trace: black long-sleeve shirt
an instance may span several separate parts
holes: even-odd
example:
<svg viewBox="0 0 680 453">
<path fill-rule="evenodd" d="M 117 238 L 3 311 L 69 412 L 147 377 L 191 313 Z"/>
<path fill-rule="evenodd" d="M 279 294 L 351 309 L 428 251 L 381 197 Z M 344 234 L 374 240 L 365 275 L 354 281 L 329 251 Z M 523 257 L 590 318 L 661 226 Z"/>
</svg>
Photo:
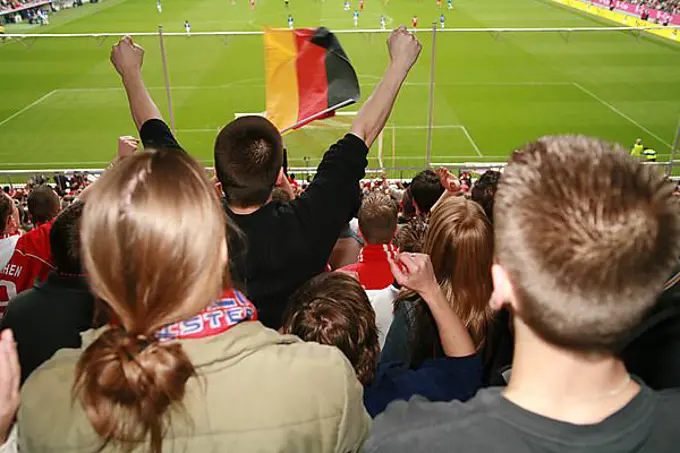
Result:
<svg viewBox="0 0 680 453">
<path fill-rule="evenodd" d="M 243 289 L 258 309 L 258 317 L 266 326 L 279 329 L 288 299 L 293 292 L 309 279 L 324 271 L 332 249 L 343 228 L 355 214 L 360 204 L 360 193 L 359 182 L 365 175 L 368 149 L 362 139 L 348 133 L 326 152 L 317 170 L 316 176 L 305 192 L 290 202 L 272 201 L 251 214 L 241 215 L 235 213 L 225 206 L 225 211 L 243 234 L 229 231 L 229 249 L 231 273 L 235 284 Z M 166 124 L 159 120 L 149 120 L 142 127 L 140 133 L 143 144 L 148 148 L 168 147 L 181 149 Z"/>
</svg>

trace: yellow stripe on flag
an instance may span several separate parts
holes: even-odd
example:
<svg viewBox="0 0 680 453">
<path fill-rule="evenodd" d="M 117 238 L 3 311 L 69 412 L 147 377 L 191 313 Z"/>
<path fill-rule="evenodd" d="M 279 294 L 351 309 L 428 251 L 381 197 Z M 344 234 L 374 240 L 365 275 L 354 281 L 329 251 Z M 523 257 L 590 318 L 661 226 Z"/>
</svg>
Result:
<svg viewBox="0 0 680 453">
<path fill-rule="evenodd" d="M 292 30 L 281 30 L 267 29 L 264 34 L 266 86 L 266 110 L 267 118 L 280 130 L 297 123 L 298 117 L 298 110 L 299 100 L 296 62 L 297 54 L 297 48 L 294 34 Z"/>
</svg>

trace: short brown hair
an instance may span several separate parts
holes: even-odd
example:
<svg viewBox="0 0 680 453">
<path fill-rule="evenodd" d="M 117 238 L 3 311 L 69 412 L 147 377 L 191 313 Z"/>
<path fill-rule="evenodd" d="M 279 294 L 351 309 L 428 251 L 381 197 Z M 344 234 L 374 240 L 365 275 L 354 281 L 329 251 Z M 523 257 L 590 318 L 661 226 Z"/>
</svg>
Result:
<svg viewBox="0 0 680 453">
<path fill-rule="evenodd" d="M 396 236 L 393 242 L 400 252 L 417 253 L 421 253 L 423 250 L 425 238 L 428 226 L 420 217 L 414 217 L 401 227 Z"/>
<path fill-rule="evenodd" d="M 28 196 L 27 205 L 33 224 L 46 223 L 53 219 L 59 212 L 60 208 L 60 203 L 58 195 L 56 193 L 50 186 L 44 185 L 33 188 Z"/>
<path fill-rule="evenodd" d="M 5 234 L 5 230 L 9 219 L 14 213 L 14 200 L 10 196 L 3 192 L 0 195 L 0 234 Z"/>
<path fill-rule="evenodd" d="M 240 207 L 249 207 L 262 205 L 267 202 L 271 194 L 283 163 L 283 151 L 282 138 L 279 132 L 273 124 L 265 118 L 257 116 L 246 116 L 234 120 L 222 129 L 216 139 L 214 149 L 215 169 L 228 203 Z"/>
<path fill-rule="evenodd" d="M 304 340 L 338 347 L 352 364 L 361 383 L 365 385 L 373 381 L 380 353 L 378 334 L 374 311 L 366 294 L 357 280 L 344 273 L 324 273 L 310 280 L 292 295 L 285 315 L 282 329 L 284 333 L 294 334 Z"/>
<path fill-rule="evenodd" d="M 361 206 L 358 213 L 358 218 L 359 228 L 362 235 L 368 244 L 386 244 L 391 242 L 394 236 L 396 230 L 398 217 L 398 207 L 395 201 L 388 195 L 378 192 L 372 192 L 363 198 Z"/>
<path fill-rule="evenodd" d="M 672 196 L 673 186 L 654 168 L 641 165 L 619 146 L 584 136 L 543 137 L 514 154 L 504 172 L 496 195 L 495 216 L 497 258 L 512 282 L 518 302 L 518 314 L 529 327 L 550 343 L 580 351 L 611 351 L 652 305 L 680 255 L 680 206 Z"/>
</svg>

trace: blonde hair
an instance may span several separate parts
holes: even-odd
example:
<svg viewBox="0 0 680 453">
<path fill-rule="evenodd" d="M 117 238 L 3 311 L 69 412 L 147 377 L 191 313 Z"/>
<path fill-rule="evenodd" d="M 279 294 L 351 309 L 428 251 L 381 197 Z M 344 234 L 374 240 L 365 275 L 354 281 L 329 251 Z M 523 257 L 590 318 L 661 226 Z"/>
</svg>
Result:
<svg viewBox="0 0 680 453">
<path fill-rule="evenodd" d="M 493 320 L 493 313 L 488 304 L 492 291 L 491 269 L 493 258 L 493 231 L 488 219 L 479 205 L 474 202 L 461 197 L 451 197 L 442 201 L 432 210 L 422 252 L 430 255 L 436 278 L 446 298 L 468 330 L 478 351 L 484 347 L 487 334 Z M 404 304 L 409 324 L 409 353 L 411 366 L 418 367 L 425 359 L 442 354 L 440 342 L 434 319 L 426 304 L 422 300 L 415 304 L 405 303 L 415 297 L 416 293 L 407 290 L 402 292 L 395 302 L 395 309 Z"/>
<path fill-rule="evenodd" d="M 221 247 L 226 247 L 224 215 L 214 190 L 201 167 L 183 151 L 161 149 L 155 152 L 141 152 L 127 158 L 107 172 L 94 184 L 86 202 L 81 227 L 82 260 L 93 294 L 106 305 L 117 327 L 110 328 L 85 350 L 78 363 L 73 395 L 80 400 L 93 427 L 103 441 L 102 448 L 112 442 L 125 452 L 148 440 L 150 452 L 160 453 L 164 434 L 170 423 L 168 409 L 181 408 L 186 383 L 195 373 L 195 369 L 178 342 L 159 343 L 154 334 L 164 326 L 196 315 L 219 295 L 226 270 Z"/>
<path fill-rule="evenodd" d="M 481 348 L 484 344 L 488 326 L 494 316 L 488 304 L 493 288 L 491 274 L 493 258 L 493 230 L 489 221 L 482 208 L 476 202 L 460 197 L 450 197 L 438 204 L 432 211 L 424 245 L 424 253 L 428 254 L 431 258 L 436 277 L 444 294 L 468 330 L 477 348 Z"/>
</svg>

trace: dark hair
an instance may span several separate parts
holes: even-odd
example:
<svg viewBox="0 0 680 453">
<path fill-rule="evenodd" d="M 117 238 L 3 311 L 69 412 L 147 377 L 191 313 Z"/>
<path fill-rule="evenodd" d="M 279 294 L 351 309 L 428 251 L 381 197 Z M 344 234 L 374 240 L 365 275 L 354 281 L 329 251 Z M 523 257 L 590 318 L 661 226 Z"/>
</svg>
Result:
<svg viewBox="0 0 680 453">
<path fill-rule="evenodd" d="M 389 244 L 394 237 L 397 225 L 398 209 L 396 202 L 388 195 L 378 192 L 373 192 L 363 198 L 358 214 L 358 218 L 359 228 L 363 237 L 368 244 Z"/>
<path fill-rule="evenodd" d="M 214 149 L 215 169 L 228 203 L 238 207 L 249 207 L 263 205 L 269 199 L 283 163 L 283 155 L 282 138 L 279 132 L 271 122 L 261 116 L 246 116 L 234 120 L 222 129 L 216 139 Z"/>
<path fill-rule="evenodd" d="M 471 191 L 471 199 L 476 202 L 481 206 L 491 223 L 493 224 L 493 213 L 494 199 L 499 182 L 501 178 L 501 173 L 493 170 L 487 170 L 476 182 Z"/>
<path fill-rule="evenodd" d="M 445 190 L 440 181 L 440 179 L 436 172 L 428 169 L 420 172 L 413 178 L 409 190 L 413 200 L 421 214 L 428 214 L 431 209 L 441 196 Z"/>
<path fill-rule="evenodd" d="M 272 192 L 272 200 L 277 200 L 283 202 L 287 202 L 291 201 L 291 198 L 288 192 L 278 187 L 275 187 Z"/>
<path fill-rule="evenodd" d="M 318 275 L 299 288 L 291 297 L 284 318 L 282 332 L 296 335 L 305 341 L 312 341 L 322 344 L 335 346 L 342 351 L 352 364 L 361 383 L 365 385 L 371 383 L 375 377 L 380 351 L 375 313 L 365 292 L 357 280 L 346 274 L 337 272 Z"/>
<path fill-rule="evenodd" d="M 656 168 L 641 165 L 620 146 L 584 136 L 544 137 L 525 146 L 522 151 L 513 155 L 504 171 L 496 196 L 495 213 L 495 237 L 498 262 L 507 272 L 517 299 L 516 315 L 547 342 L 576 351 L 612 352 L 617 344 L 638 322 L 655 301 L 680 254 L 680 204 L 672 194 L 673 188 Z"/>
<path fill-rule="evenodd" d="M 0 235 L 5 234 L 5 229 L 7 225 L 8 220 L 12 215 L 14 211 L 13 207 L 14 205 L 14 201 L 9 195 L 5 194 L 0 194 Z"/>
<path fill-rule="evenodd" d="M 53 189 L 50 186 L 44 185 L 33 188 L 28 197 L 28 210 L 34 224 L 46 223 L 53 219 L 58 214 L 60 207 L 59 198 Z"/>
<path fill-rule="evenodd" d="M 52 259 L 58 271 L 63 273 L 74 274 L 82 274 L 82 267 L 80 257 L 80 221 L 84 206 L 84 202 L 78 201 L 65 208 L 55 219 L 50 230 L 50 243 Z"/>
<path fill-rule="evenodd" d="M 416 217 L 409 220 L 409 222 L 402 226 L 396 236 L 393 242 L 400 252 L 413 253 L 421 253 L 423 250 L 425 238 L 428 226 L 420 217 Z"/>
</svg>

